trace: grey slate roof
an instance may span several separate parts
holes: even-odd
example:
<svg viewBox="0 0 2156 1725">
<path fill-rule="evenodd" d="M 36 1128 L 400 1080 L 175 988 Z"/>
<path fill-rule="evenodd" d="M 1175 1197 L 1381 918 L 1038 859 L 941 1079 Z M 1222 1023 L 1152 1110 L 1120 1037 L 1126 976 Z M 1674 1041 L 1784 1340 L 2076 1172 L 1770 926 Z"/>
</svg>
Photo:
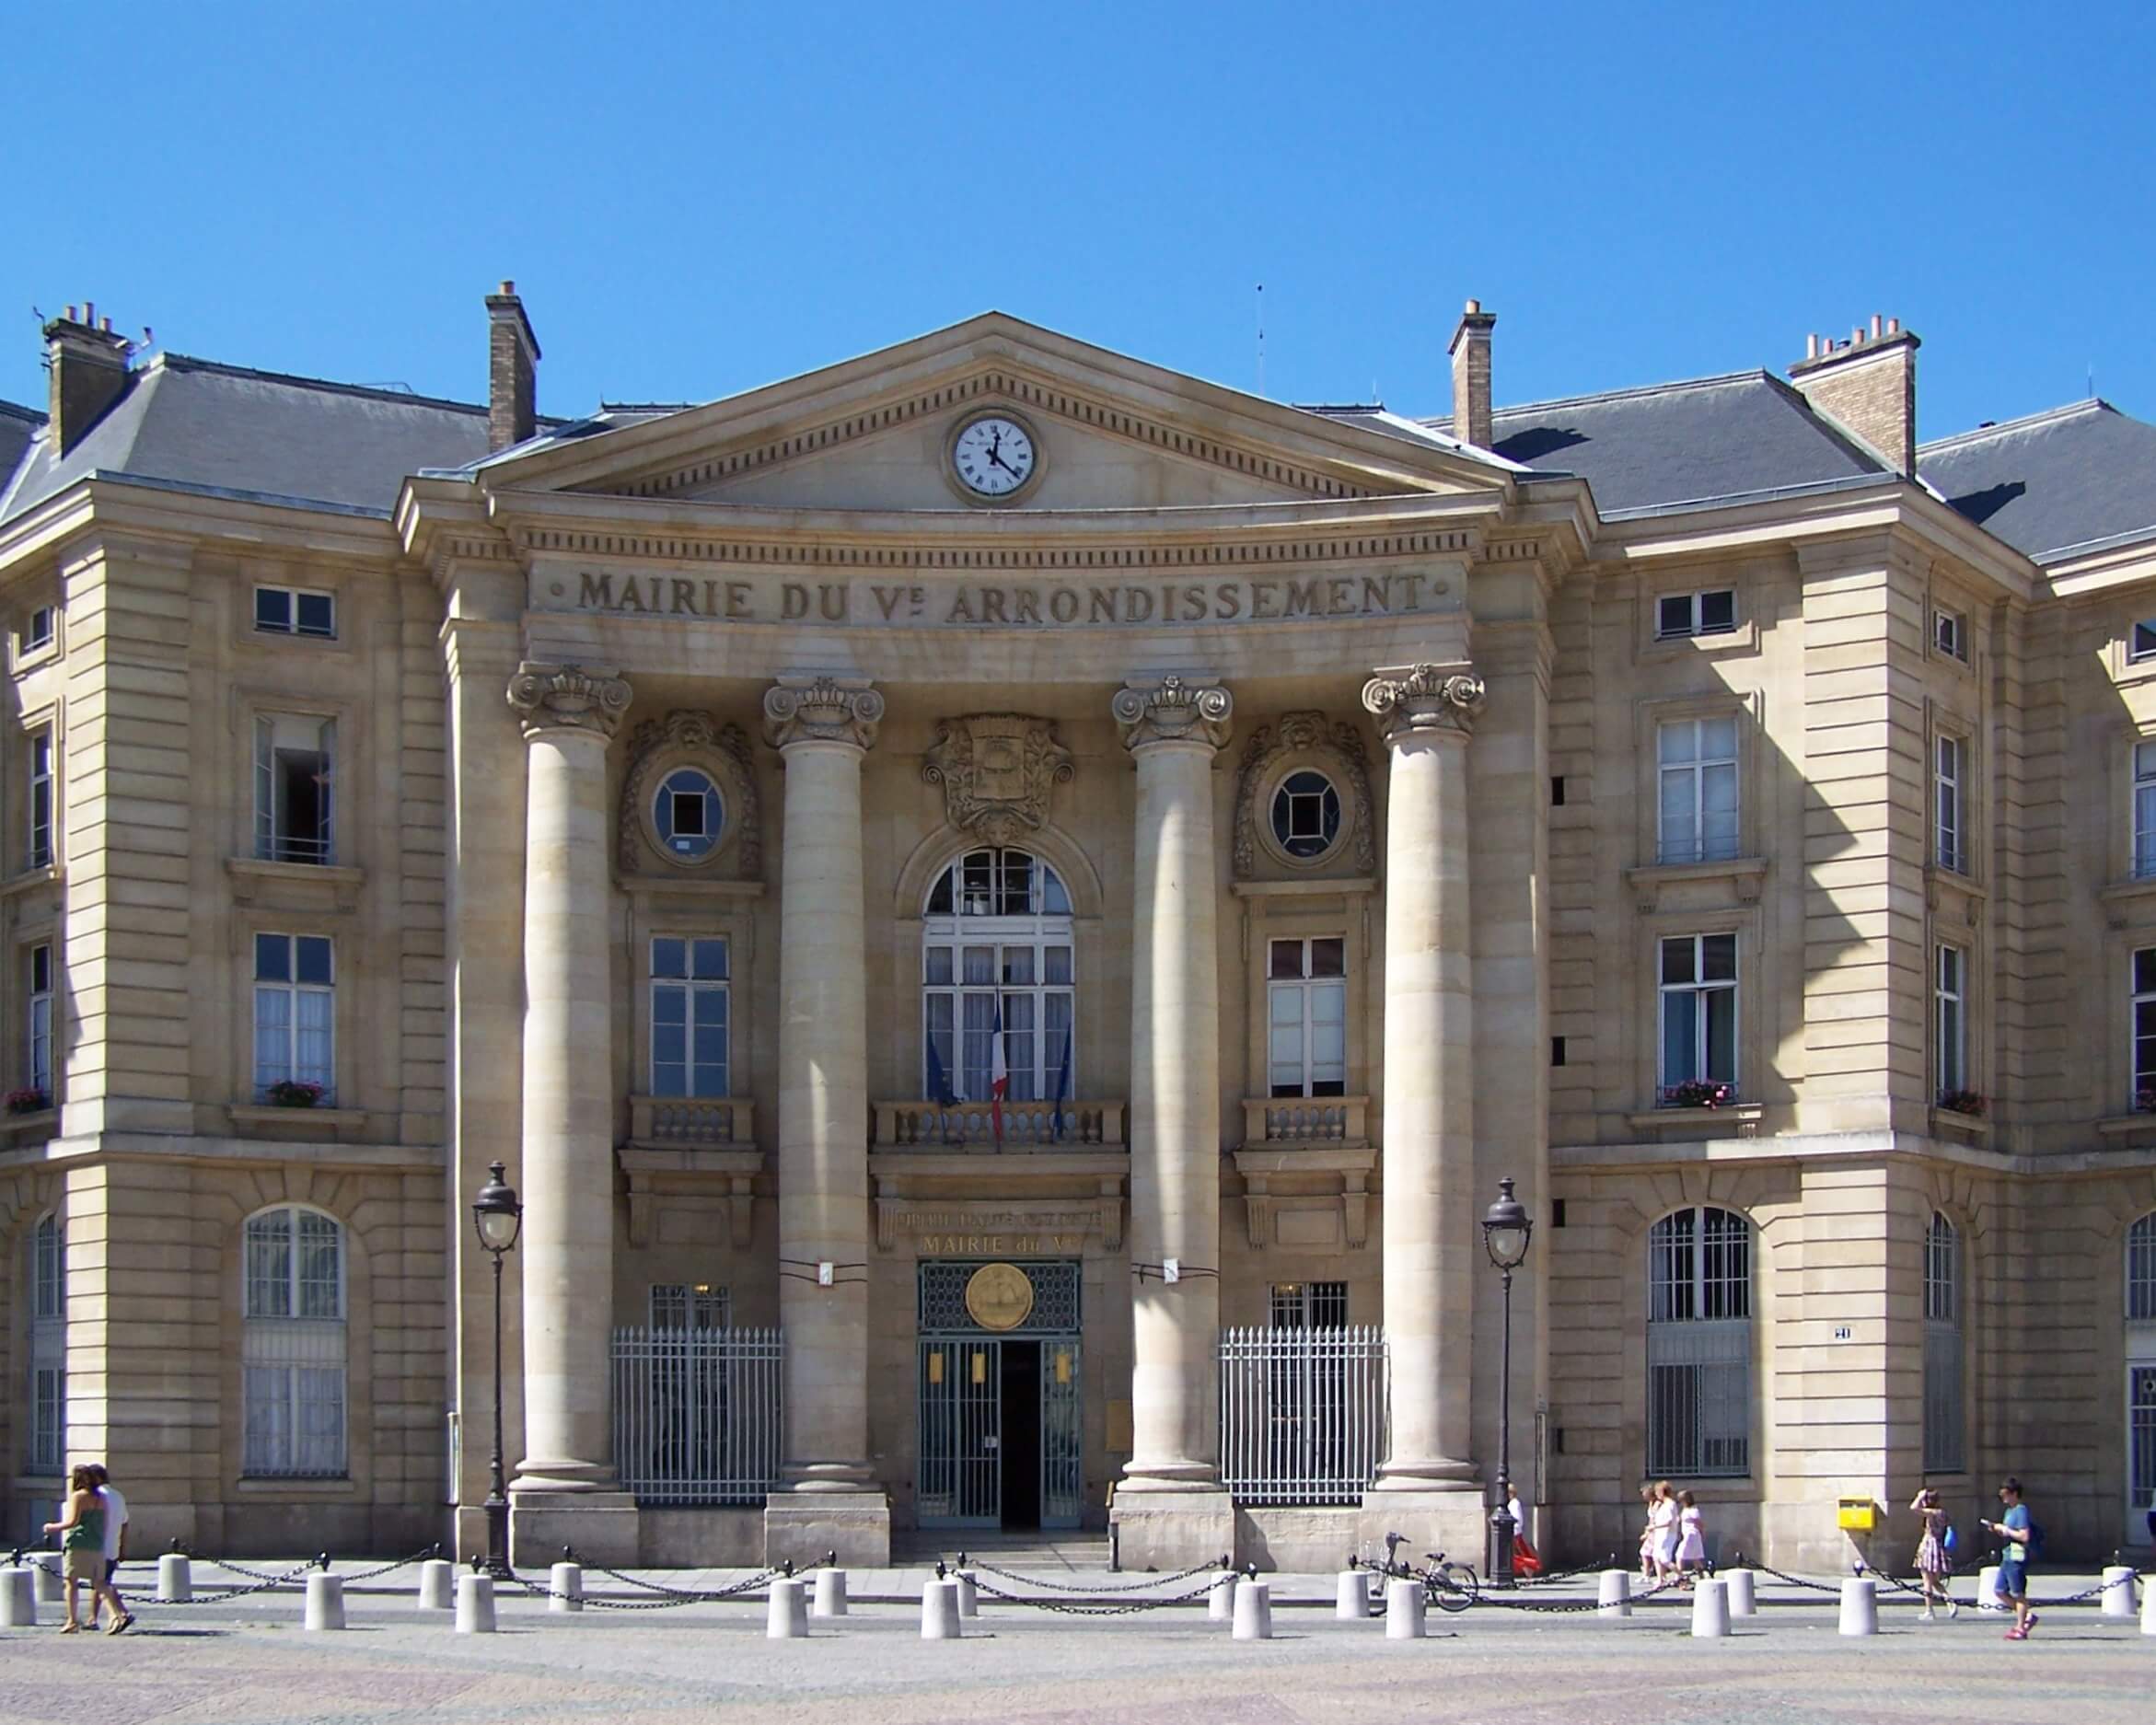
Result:
<svg viewBox="0 0 2156 1725">
<path fill-rule="evenodd" d="M 1924 445 L 1918 450 L 1918 473 L 1965 516 L 2037 561 L 2069 547 L 2156 532 L 2156 427 L 2127 416 L 2100 399 L 2091 399 Z"/>
<path fill-rule="evenodd" d="M 1493 414 L 1493 452 L 1541 472 L 1585 478 L 1603 517 L 1878 475 L 1883 466 L 1785 383 L 1762 370 L 1496 410 Z M 1449 432 L 1449 418 L 1420 422 Z"/>
<path fill-rule="evenodd" d="M 31 409 L 0 399 L 0 496 L 5 496 L 8 480 L 44 423 L 44 415 Z"/>
<path fill-rule="evenodd" d="M 63 459 L 54 460 L 49 443 L 41 436 L 16 463 L 0 458 L 0 472 L 16 469 L 0 491 L 0 522 L 18 515 L 95 470 L 122 472 L 172 483 L 298 500 L 388 516 L 404 479 L 424 468 L 458 467 L 485 455 L 489 435 L 485 408 L 234 367 L 164 353 L 134 376 L 123 396 Z"/>
</svg>

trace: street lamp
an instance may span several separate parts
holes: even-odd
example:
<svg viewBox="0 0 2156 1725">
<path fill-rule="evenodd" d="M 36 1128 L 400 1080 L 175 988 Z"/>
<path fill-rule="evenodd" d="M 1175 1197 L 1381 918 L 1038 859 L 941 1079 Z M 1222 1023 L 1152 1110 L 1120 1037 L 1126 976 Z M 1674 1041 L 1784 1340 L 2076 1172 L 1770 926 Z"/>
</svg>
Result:
<svg viewBox="0 0 2156 1725">
<path fill-rule="evenodd" d="M 491 1178 L 472 1200 L 473 1220 L 480 1243 L 493 1258 L 494 1295 L 493 1427 L 489 1494 L 484 1506 L 487 1524 L 487 1572 L 499 1579 L 508 1579 L 508 1504 L 504 1476 L 503 1404 L 502 1279 L 504 1255 L 514 1247 L 520 1230 L 521 1204 L 515 1190 L 504 1182 L 504 1164 L 496 1161 L 490 1165 Z"/>
<path fill-rule="evenodd" d="M 1517 1526 L 1510 1511 L 1511 1487 L 1509 1473 L 1510 1415 L 1511 1298 L 1513 1273 L 1526 1256 L 1533 1228 L 1532 1217 L 1514 1197 L 1514 1181 L 1509 1177 L 1500 1179 L 1500 1198 L 1488 1209 L 1481 1223 L 1487 1255 L 1501 1274 L 1503 1292 L 1502 1362 L 1501 1377 L 1501 1433 L 1495 1510 L 1490 1519 L 1489 1577 L 1494 1585 L 1512 1585 L 1513 1580 L 1513 1541 Z"/>
</svg>

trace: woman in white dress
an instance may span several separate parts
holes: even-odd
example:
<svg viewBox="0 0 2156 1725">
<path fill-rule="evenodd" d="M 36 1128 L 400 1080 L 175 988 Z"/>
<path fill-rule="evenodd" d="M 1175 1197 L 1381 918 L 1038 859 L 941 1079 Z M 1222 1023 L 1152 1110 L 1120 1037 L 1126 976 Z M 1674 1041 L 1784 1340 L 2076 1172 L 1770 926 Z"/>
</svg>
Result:
<svg viewBox="0 0 2156 1725">
<path fill-rule="evenodd" d="M 1665 1480 L 1655 1483 L 1648 1523 L 1652 1534 L 1655 1581 L 1658 1585 L 1675 1578 L 1679 1539 L 1679 1507 L 1670 1483 Z"/>
<path fill-rule="evenodd" d="M 1675 1554 L 1675 1563 L 1686 1586 L 1689 1587 L 1694 1578 L 1705 1570 L 1706 1559 L 1703 1534 L 1703 1516 L 1691 1491 L 1687 1489 L 1676 1493 L 1679 1539 Z"/>
</svg>

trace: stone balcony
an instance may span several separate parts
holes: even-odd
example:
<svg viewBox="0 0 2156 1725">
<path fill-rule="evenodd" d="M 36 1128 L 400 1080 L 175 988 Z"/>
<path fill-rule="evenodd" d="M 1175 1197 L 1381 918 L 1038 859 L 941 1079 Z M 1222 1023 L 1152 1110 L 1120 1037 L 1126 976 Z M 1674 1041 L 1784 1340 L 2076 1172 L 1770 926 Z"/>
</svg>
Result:
<svg viewBox="0 0 2156 1725">
<path fill-rule="evenodd" d="M 748 1098 L 690 1098 L 631 1095 L 631 1135 L 617 1153 L 628 1185 L 630 1243 L 641 1248 L 661 1238 L 663 1210 L 687 1227 L 699 1210 L 715 1214 L 736 1249 L 747 1249 L 753 1241 L 753 1189 L 764 1158 L 754 1139 L 754 1102 Z"/>
<path fill-rule="evenodd" d="M 1122 1100 L 1067 1100 L 1060 1105 L 1050 1101 L 1005 1101 L 1002 1106 L 1001 1142 L 999 1147 L 993 1107 L 986 1101 L 878 1101 L 873 1105 L 873 1146 L 877 1150 L 953 1150 L 981 1152 L 1035 1152 L 1085 1149 L 1125 1149 L 1125 1105 Z"/>
<path fill-rule="evenodd" d="M 1234 1171 L 1241 1177 L 1248 1238 L 1253 1247 L 1361 1247 L 1368 1239 L 1368 1182 L 1377 1156 L 1369 1133 L 1367 1096 L 1246 1098 L 1244 1103 L 1244 1141 L 1233 1153 Z"/>
<path fill-rule="evenodd" d="M 1275 1097 L 1245 1099 L 1245 1148 L 1315 1145 L 1367 1145 L 1367 1096 L 1342 1097 Z"/>
<path fill-rule="evenodd" d="M 690 1098 L 633 1095 L 630 1098 L 631 1117 L 630 1144 L 639 1149 L 694 1149 L 707 1147 L 754 1146 L 753 1101 L 744 1098 Z"/>
</svg>

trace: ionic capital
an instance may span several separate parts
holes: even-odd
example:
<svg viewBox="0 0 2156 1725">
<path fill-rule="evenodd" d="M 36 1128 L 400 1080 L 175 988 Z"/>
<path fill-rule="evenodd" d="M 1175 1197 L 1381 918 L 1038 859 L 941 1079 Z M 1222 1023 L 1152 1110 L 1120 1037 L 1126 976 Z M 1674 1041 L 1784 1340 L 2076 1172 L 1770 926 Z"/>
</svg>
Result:
<svg viewBox="0 0 2156 1725">
<path fill-rule="evenodd" d="M 763 703 L 767 739 L 782 751 L 799 742 L 820 741 L 843 742 L 865 751 L 874 745 L 886 707 L 885 698 L 864 679 L 818 676 L 784 677 L 766 691 Z"/>
<path fill-rule="evenodd" d="M 527 742 L 552 730 L 572 730 L 593 734 L 604 740 L 612 737 L 633 696 L 630 684 L 607 670 L 571 665 L 523 662 L 507 684 L 507 701 L 521 716 L 523 735 Z"/>
<path fill-rule="evenodd" d="M 1440 666 L 1427 663 L 1408 666 L 1380 668 L 1362 689 L 1362 703 L 1376 718 L 1380 733 L 1389 744 L 1415 735 L 1448 732 L 1466 737 L 1485 703 L 1488 689 L 1483 679 L 1463 665 Z"/>
<path fill-rule="evenodd" d="M 1233 705 L 1231 693 L 1223 686 L 1188 681 L 1180 676 L 1169 675 L 1155 679 L 1129 681 L 1112 699 L 1111 712 L 1123 732 L 1124 745 L 1133 751 L 1154 743 L 1194 742 L 1217 749 L 1227 741 Z"/>
</svg>

